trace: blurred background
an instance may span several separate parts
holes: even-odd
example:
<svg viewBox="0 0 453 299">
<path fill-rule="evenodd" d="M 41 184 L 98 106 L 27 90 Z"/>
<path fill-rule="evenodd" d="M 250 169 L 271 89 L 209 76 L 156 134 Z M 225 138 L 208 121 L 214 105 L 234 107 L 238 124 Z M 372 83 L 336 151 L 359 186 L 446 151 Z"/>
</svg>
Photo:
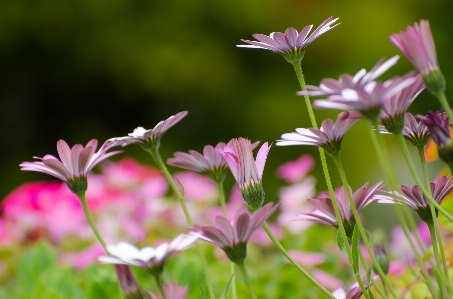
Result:
<svg viewBox="0 0 453 299">
<path fill-rule="evenodd" d="M 300 89 L 292 67 L 279 55 L 269 51 L 235 48 L 241 39 L 252 39 L 254 33 L 268 34 L 273 31 L 284 31 L 288 26 L 299 30 L 310 23 L 316 27 L 331 15 L 340 18 L 341 25 L 322 36 L 308 47 L 302 64 L 307 84 L 317 85 L 323 77 L 337 78 L 342 73 L 354 74 L 361 68 L 369 69 L 382 57 L 390 57 L 401 52 L 389 41 L 389 36 L 422 19 L 429 19 L 436 43 L 439 62 L 448 84 L 453 77 L 453 58 L 449 51 L 453 46 L 453 21 L 447 12 L 453 11 L 453 2 L 446 0 L 420 1 L 403 0 L 341 1 L 323 0 L 315 1 L 285 0 L 217 1 L 183 0 L 149 1 L 138 0 L 96 1 L 83 0 L 71 1 L 47 0 L 34 1 L 2 0 L 0 4 L 0 121 L 1 176 L 0 199 L 24 181 L 53 179 L 43 174 L 19 171 L 18 164 L 46 154 L 56 154 L 56 141 L 61 138 L 71 144 L 86 143 L 94 137 L 101 142 L 108 138 L 126 135 L 139 125 L 150 129 L 160 121 L 182 110 L 189 110 L 189 115 L 165 135 L 161 146 L 163 158 L 170 158 L 175 151 L 202 150 L 203 146 L 241 136 L 256 140 L 275 142 L 282 133 L 291 132 L 298 127 L 309 127 L 310 123 L 303 99 L 294 94 Z M 342 154 L 352 187 L 357 188 L 367 181 L 375 182 L 382 179 L 365 124 L 360 121 L 345 138 Z M 269 200 L 275 199 L 279 182 L 274 176 L 276 167 L 305 153 L 311 154 L 318 160 L 317 148 L 312 147 L 272 147 L 266 168 L 264 183 Z M 419 97 L 411 108 L 411 112 L 425 114 L 429 109 L 439 109 L 438 101 L 425 91 Z M 401 56 L 400 62 L 381 78 L 404 74 L 412 68 L 406 58 Z M 128 146 L 124 151 L 142 162 L 152 164 L 151 159 L 137 146 Z M 407 169 L 398 165 L 401 158 L 396 147 L 394 157 L 401 183 L 412 183 Z M 316 110 L 318 124 L 326 117 L 336 118 L 338 111 Z M 315 170 L 318 181 L 318 190 L 326 190 L 319 161 Z M 341 183 L 335 169 L 331 167 L 334 187 Z M 452 86 L 447 84 L 447 98 L 453 98 Z M 436 164 L 431 169 L 435 174 L 442 165 Z M 395 147 L 392 138 L 388 136 L 389 147 Z"/>
</svg>

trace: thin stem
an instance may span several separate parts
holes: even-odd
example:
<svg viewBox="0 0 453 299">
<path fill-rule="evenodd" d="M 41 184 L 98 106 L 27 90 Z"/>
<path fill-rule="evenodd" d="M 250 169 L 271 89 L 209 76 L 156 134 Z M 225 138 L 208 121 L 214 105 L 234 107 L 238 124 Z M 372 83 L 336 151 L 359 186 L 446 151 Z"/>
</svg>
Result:
<svg viewBox="0 0 453 299">
<path fill-rule="evenodd" d="M 329 193 L 331 200 L 332 198 L 333 206 L 337 222 L 339 226 L 340 233 L 344 244 L 345 244 L 346 252 L 350 261 L 352 260 L 352 255 L 348 239 L 341 216 L 338 205 L 337 200 L 335 196 L 330 177 L 325 154 L 323 147 L 318 147 L 319 152 L 323 171 Z M 301 65 L 300 63 L 295 62 L 293 65 L 302 91 L 306 91 L 306 87 Z M 311 122 L 312 127 L 316 129 L 318 128 L 316 120 L 310 100 L 308 96 L 304 95 L 305 101 Z"/>
<path fill-rule="evenodd" d="M 263 228 L 266 232 L 275 245 L 282 253 L 291 263 L 295 267 L 302 273 L 304 277 L 310 281 L 312 283 L 329 298 L 334 299 L 336 299 L 336 297 L 321 285 L 302 268 L 289 254 L 273 234 L 271 230 L 269 228 L 266 222 L 263 222 L 262 226 Z"/>
<path fill-rule="evenodd" d="M 219 200 L 222 208 L 222 212 L 224 217 L 227 218 L 227 214 L 225 198 L 225 194 L 224 189 L 223 180 L 219 179 L 220 180 L 215 180 L 215 182 L 218 188 L 219 196 Z M 236 283 L 236 279 L 232 279 L 231 284 L 232 295 L 233 299 L 237 299 Z M 235 270 L 234 263 L 230 261 L 230 276 L 234 276 L 235 274 Z"/>
<path fill-rule="evenodd" d="M 106 252 L 108 253 L 107 249 L 106 248 L 107 246 L 101 235 L 98 230 L 92 218 L 87 205 L 86 200 L 85 193 L 80 193 L 82 194 L 77 194 L 79 198 L 81 203 L 87 220 L 92 230 L 96 237 L 103 247 Z"/>
<path fill-rule="evenodd" d="M 441 270 L 443 264 L 439 256 L 439 254 L 437 240 L 433 222 L 429 222 L 427 223 L 432 241 L 434 255 L 437 263 L 437 265 Z"/>
<path fill-rule="evenodd" d="M 191 228 L 193 225 L 193 223 L 187 208 L 184 201 L 184 196 L 179 190 L 174 180 L 163 161 L 157 148 L 154 148 L 148 151 L 152 156 L 154 160 L 165 176 L 171 188 L 176 195 L 185 215 L 187 223 Z M 207 266 L 206 261 L 202 253 L 200 244 L 196 242 L 195 246 L 197 250 L 202 266 L 207 284 L 210 299 L 215 299 L 214 293 L 211 280 Z"/>
<path fill-rule="evenodd" d="M 450 106 L 444 92 L 440 92 L 436 94 L 436 95 L 444 109 L 448 116 L 451 124 L 452 122 L 453 124 L 453 114 L 451 110 Z"/>
<path fill-rule="evenodd" d="M 396 299 L 398 298 L 381 267 L 375 256 L 370 243 L 367 235 L 362 223 L 359 215 L 354 201 L 352 197 L 347 179 L 342 163 L 341 159 L 338 155 L 333 157 L 337 167 L 339 173 L 350 204 L 351 209 L 353 214 L 358 228 L 366 247 L 375 267 L 383 281 L 387 286 L 391 293 L 394 298 Z"/>
<path fill-rule="evenodd" d="M 372 275 L 371 278 L 371 282 L 374 287 L 375 287 L 376 291 L 380 294 L 383 299 L 388 299 L 388 295 L 385 282 L 382 284 L 384 289 L 384 290 L 381 289 L 378 284 L 374 279 Z M 362 251 L 360 250 L 358 250 L 360 257 L 360 258 L 362 261 L 362 263 L 366 269 L 368 269 L 368 265 Z M 363 291 L 363 290 L 361 291 L 365 294 Z M 381 279 L 382 281 L 382 278 Z"/>
<path fill-rule="evenodd" d="M 240 270 L 244 281 L 249 291 L 252 298 L 253 299 L 257 299 L 257 298 L 253 291 L 249 276 L 248 275 L 245 266 L 244 262 L 243 261 L 239 263 L 237 263 L 237 265 Z"/>
<path fill-rule="evenodd" d="M 156 285 L 160 294 L 161 294 L 163 299 L 167 299 L 167 297 L 163 288 L 162 284 L 160 280 L 160 276 L 158 275 L 153 275 L 155 279 Z"/>
</svg>

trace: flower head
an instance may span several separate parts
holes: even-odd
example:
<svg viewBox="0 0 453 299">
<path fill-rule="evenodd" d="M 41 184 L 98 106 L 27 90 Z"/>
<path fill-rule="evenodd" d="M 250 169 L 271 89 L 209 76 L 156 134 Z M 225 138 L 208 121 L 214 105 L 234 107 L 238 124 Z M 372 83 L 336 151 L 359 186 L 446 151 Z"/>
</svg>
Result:
<svg viewBox="0 0 453 299">
<path fill-rule="evenodd" d="M 53 155 L 46 155 L 42 158 L 38 157 L 33 157 L 41 161 L 29 162 L 24 162 L 20 164 L 21 170 L 42 172 L 54 176 L 67 183 L 72 192 L 77 194 L 84 193 L 87 188 L 87 175 L 95 165 L 107 158 L 121 152 L 117 151 L 107 153 L 108 150 L 116 145 L 108 140 L 101 146 L 98 152 L 95 152 L 98 142 L 96 139 L 90 140 L 84 148 L 81 144 L 76 144 L 71 149 L 65 141 L 60 139 L 57 143 L 57 150 L 61 161 Z"/>
<path fill-rule="evenodd" d="M 152 275 L 159 275 L 162 271 L 164 262 L 173 254 L 186 249 L 190 247 L 197 241 L 198 237 L 194 235 L 180 235 L 170 242 L 166 242 L 161 244 L 155 248 L 151 247 L 145 247 L 140 250 L 131 244 L 125 242 L 121 242 L 116 245 L 108 245 L 107 250 L 111 256 L 104 256 L 98 258 L 100 262 L 111 264 L 123 264 L 137 266 L 148 270 Z"/>
<path fill-rule="evenodd" d="M 296 213 L 296 216 L 303 220 L 309 220 L 338 227 L 339 227 L 335 214 L 333 206 L 332 199 L 327 197 L 322 197 L 318 199 L 308 199 L 309 204 L 316 210 L 310 213 Z M 344 187 L 341 187 L 339 191 L 335 196 L 337 201 L 341 217 L 344 224 L 347 235 L 351 237 L 355 225 L 355 221 L 347 194 Z M 376 200 L 377 193 L 387 187 L 380 182 L 368 189 L 368 183 L 365 184 L 354 193 L 350 190 L 353 199 L 358 212 L 359 212 L 369 204 Z"/>
<path fill-rule="evenodd" d="M 163 285 L 163 291 L 165 292 L 166 298 L 177 299 L 186 299 L 188 294 L 188 286 L 183 287 L 179 285 L 178 285 L 166 284 L 168 285 Z M 150 299 L 162 299 L 164 298 L 161 294 L 157 295 L 153 294 L 152 292 L 148 291 L 148 295 Z"/>
<path fill-rule="evenodd" d="M 339 154 L 341 147 L 341 143 L 344 135 L 357 120 L 361 118 L 360 114 L 355 112 L 343 112 L 338 115 L 338 118 L 336 124 L 330 119 L 324 120 L 319 130 L 311 128 L 312 129 L 297 128 L 296 132 L 283 134 L 281 137 L 282 139 L 277 141 L 276 146 L 296 145 L 313 145 L 322 147 L 330 154 L 334 156 Z"/>
<path fill-rule="evenodd" d="M 299 32 L 293 28 L 288 28 L 284 33 L 278 32 L 273 32 L 268 36 L 261 34 L 253 34 L 253 37 L 258 41 L 241 40 L 250 45 L 237 45 L 237 47 L 253 48 L 266 49 L 283 55 L 288 62 L 293 63 L 299 62 L 303 59 L 306 47 L 324 33 L 337 26 L 336 22 L 338 18 L 334 19 L 332 16 L 327 19 L 309 36 L 310 32 L 314 25 L 309 25 L 305 27 Z"/>
<path fill-rule="evenodd" d="M 407 87 L 402 90 L 398 92 L 383 103 L 381 113 L 379 118 L 389 132 L 396 133 L 401 133 L 404 126 L 404 115 L 408 108 L 415 99 L 425 87 L 423 80 L 420 75 L 416 75 L 413 83 Z"/>
<path fill-rule="evenodd" d="M 167 159 L 167 164 L 178 167 L 198 172 L 209 172 L 214 179 L 222 179 L 224 176 L 224 171 L 227 166 L 225 161 L 221 154 L 211 145 L 206 145 L 203 150 L 203 154 L 193 150 L 189 150 L 189 153 L 177 152 L 174 153 L 174 158 Z M 227 145 L 221 141 L 220 142 L 215 146 L 222 149 Z"/>
<path fill-rule="evenodd" d="M 115 265 L 115 270 L 117 274 L 121 290 L 124 295 L 125 299 L 143 299 L 142 293 L 139 286 L 132 273 L 128 265 Z"/>
<path fill-rule="evenodd" d="M 419 148 L 424 148 L 426 145 L 430 137 L 430 133 L 427 127 L 421 122 L 417 122 L 416 118 L 410 113 L 406 112 L 404 115 L 404 126 L 402 130 L 403 137 L 410 142 L 415 146 Z M 379 133 L 389 134 L 390 132 L 383 126 L 379 126 Z"/>
<path fill-rule="evenodd" d="M 410 208 L 417 212 L 422 220 L 428 223 L 433 221 L 430 209 L 430 203 L 423 193 L 418 185 L 412 186 L 404 185 L 400 185 L 401 193 L 394 192 L 394 197 L 391 192 L 386 195 L 378 195 L 379 203 L 391 203 L 406 204 Z M 451 182 L 451 175 L 447 176 L 442 176 L 437 178 L 434 182 L 430 184 L 433 199 L 439 204 L 441 204 L 444 198 L 453 191 L 453 182 Z M 436 209 L 436 216 L 438 212 Z"/>
<path fill-rule="evenodd" d="M 389 270 L 389 260 L 384 244 L 377 244 L 372 247 L 373 251 L 374 254 L 377 260 L 380 267 L 384 273 L 384 274 L 388 274 Z M 376 269 L 374 265 L 373 266 L 373 271 L 377 274 L 378 270 Z"/>
<path fill-rule="evenodd" d="M 238 210 L 235 215 L 234 221 L 231 222 L 227 219 L 221 216 L 217 216 L 215 220 L 217 227 L 207 226 L 195 226 L 192 234 L 199 237 L 200 239 L 213 244 L 221 248 L 232 262 L 239 263 L 243 262 L 246 256 L 246 247 L 247 243 L 255 231 L 271 214 L 275 212 L 279 205 L 273 205 L 273 203 L 269 203 L 258 209 L 252 214 L 250 215 L 245 207 Z"/>
<path fill-rule="evenodd" d="M 150 129 L 145 129 L 142 127 L 138 127 L 134 129 L 133 133 L 129 133 L 128 136 L 122 137 L 111 138 L 110 140 L 114 142 L 118 145 L 126 146 L 132 143 L 139 143 L 147 149 L 158 148 L 160 145 L 160 140 L 163 135 L 167 130 L 175 125 L 185 117 L 188 113 L 187 111 L 183 111 L 169 117 L 165 120 L 158 123 L 154 128 Z"/>
<path fill-rule="evenodd" d="M 390 39 L 403 53 L 421 74 L 429 90 L 434 93 L 445 90 L 445 79 L 440 70 L 437 59 L 436 50 L 429 23 L 427 20 L 421 20 L 419 24 L 415 23 L 413 27 L 407 26 L 406 31 L 391 35 Z"/>
<path fill-rule="evenodd" d="M 255 210 L 261 207 L 264 201 L 264 190 L 262 186 L 262 177 L 267 156 L 271 146 L 267 142 L 262 145 L 257 155 L 255 160 L 252 153 L 253 147 L 249 139 L 242 138 L 235 139 L 232 139 L 224 148 L 216 147 L 216 150 L 223 156 L 234 177 L 240 188 L 246 203 L 251 209 Z"/>
</svg>

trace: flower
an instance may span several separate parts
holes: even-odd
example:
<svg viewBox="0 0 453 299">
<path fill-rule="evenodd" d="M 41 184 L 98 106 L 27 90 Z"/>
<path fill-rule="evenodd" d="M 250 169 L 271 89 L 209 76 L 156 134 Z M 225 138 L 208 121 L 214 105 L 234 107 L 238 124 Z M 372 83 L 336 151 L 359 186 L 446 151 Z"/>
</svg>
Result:
<svg viewBox="0 0 453 299">
<path fill-rule="evenodd" d="M 423 193 L 418 185 L 413 186 L 403 185 L 399 185 L 402 193 L 394 192 L 394 197 L 389 191 L 388 195 L 378 195 L 379 203 L 391 203 L 406 204 L 410 208 L 417 212 L 422 220 L 428 223 L 432 222 L 433 220 L 430 208 L 430 203 Z M 435 181 L 430 184 L 432 197 L 439 204 L 441 204 L 444 198 L 453 191 L 453 182 L 450 181 L 452 176 L 448 175 L 449 176 L 440 176 Z M 436 216 L 438 213 L 437 208 L 436 210 Z"/>
<path fill-rule="evenodd" d="M 115 144 L 108 140 L 102 145 L 98 152 L 94 153 L 97 147 L 98 142 L 95 138 L 88 142 L 85 148 L 80 144 L 75 144 L 71 150 L 65 141 L 60 139 L 57 143 L 57 150 L 60 157 L 61 161 L 52 155 L 46 155 L 42 158 L 38 157 L 33 157 L 41 161 L 29 162 L 24 162 L 19 165 L 23 171 L 33 171 L 42 172 L 58 178 L 67 183 L 67 184 L 73 193 L 78 194 L 85 193 L 87 186 L 87 175 L 95 165 L 107 158 L 121 152 L 117 151 L 107 153 Z"/>
<path fill-rule="evenodd" d="M 424 148 L 428 141 L 430 137 L 430 133 L 427 127 L 421 122 L 417 122 L 414 116 L 411 113 L 407 112 L 404 115 L 404 126 L 402 130 L 403 137 L 410 142 L 415 146 L 419 148 Z M 379 126 L 379 132 L 386 134 L 391 133 L 383 126 Z"/>
<path fill-rule="evenodd" d="M 121 290 L 124 295 L 126 299 L 139 299 L 143 298 L 140 288 L 131 271 L 127 265 L 115 265 L 115 270 L 117 274 Z"/>
<path fill-rule="evenodd" d="M 121 242 L 116 245 L 107 245 L 107 251 L 112 256 L 103 256 L 98 259 L 101 263 L 116 264 L 125 264 L 140 267 L 148 270 L 152 275 L 159 275 L 163 269 L 164 262 L 175 252 L 184 250 L 192 246 L 197 241 L 198 237 L 194 235 L 185 235 L 180 235 L 170 242 L 161 243 L 157 248 L 149 247 L 145 247 L 140 250 L 131 244 L 125 242 Z"/>
<path fill-rule="evenodd" d="M 384 244 L 377 244 L 372 247 L 372 249 L 374 254 L 378 262 L 378 263 L 384 274 L 388 274 L 389 268 L 389 261 L 386 250 Z M 374 265 L 373 266 L 373 271 L 377 274 L 378 270 L 376 269 Z"/>
<path fill-rule="evenodd" d="M 336 289 L 332 294 L 338 299 L 358 299 L 362 298 L 363 294 L 363 293 L 359 286 L 357 282 L 350 287 L 350 288 L 347 293 L 341 288 Z M 369 289 L 370 285 L 368 284 L 367 279 L 365 276 L 363 279 L 362 277 L 362 282 L 365 288 L 365 289 Z M 375 280 L 375 281 L 379 280 L 380 277 L 378 275 L 374 275 L 371 279 Z"/>
<path fill-rule="evenodd" d="M 407 26 L 406 31 L 391 35 L 390 39 L 409 60 L 421 74 L 429 90 L 434 93 L 445 90 L 445 79 L 441 72 L 438 64 L 435 45 L 428 20 L 421 20 L 419 24 L 415 23 L 413 27 Z"/>
<path fill-rule="evenodd" d="M 318 100 L 314 102 L 314 106 L 318 108 L 338 109 L 342 110 L 357 111 L 361 113 L 365 117 L 375 122 L 378 118 L 383 104 L 393 96 L 414 82 L 415 78 L 406 75 L 402 77 L 394 77 L 393 79 L 382 82 L 372 81 L 363 86 L 356 87 L 355 89 L 349 88 L 343 89 L 340 94 L 329 95 L 326 100 Z M 302 95 L 303 91 L 297 94 Z"/>
<path fill-rule="evenodd" d="M 397 55 L 384 62 L 385 58 L 381 58 L 370 71 L 367 73 L 365 69 L 362 69 L 353 76 L 346 74 L 341 75 L 338 80 L 327 78 L 322 80 L 318 88 L 318 86 L 307 85 L 307 91 L 300 91 L 296 94 L 300 95 L 317 96 L 322 96 L 341 95 L 344 90 L 351 89 L 357 89 L 365 87 L 368 84 L 373 81 L 394 65 L 395 65 L 399 58 L 399 56 Z"/>
<path fill-rule="evenodd" d="M 255 231 L 270 215 L 276 211 L 279 206 L 272 203 L 269 203 L 260 208 L 250 215 L 245 207 L 242 208 L 237 211 L 233 223 L 221 216 L 217 216 L 215 219 L 217 227 L 209 226 L 195 226 L 192 234 L 207 242 L 211 243 L 221 248 L 232 262 L 237 263 L 241 263 L 244 261 L 247 252 L 246 247 L 247 243 Z"/>
<path fill-rule="evenodd" d="M 449 119 L 446 113 L 442 112 L 435 112 L 429 111 L 427 116 L 417 115 L 418 120 L 422 123 L 427 127 L 429 131 L 431 136 L 436 144 L 438 148 L 439 157 L 446 163 L 449 164 L 453 163 L 453 148 L 451 142 L 449 127 L 450 123 Z"/>
<path fill-rule="evenodd" d="M 303 220 L 308 220 L 330 225 L 331 225 L 337 228 L 339 227 L 335 214 L 333 206 L 332 199 L 327 197 L 322 197 L 318 199 L 308 199 L 309 204 L 316 210 L 310 213 L 296 213 L 296 216 Z M 376 200 L 376 196 L 378 192 L 384 189 L 387 185 L 382 185 L 382 181 L 377 183 L 368 190 L 368 183 L 365 184 L 355 192 L 352 194 L 351 188 L 349 187 L 354 202 L 358 213 L 369 204 Z M 355 221 L 347 194 L 344 187 L 341 187 L 335 197 L 336 197 L 341 218 L 343 222 L 347 235 L 351 237 L 355 225 Z"/>
<path fill-rule="evenodd" d="M 174 158 L 170 158 L 167 160 L 167 164 L 178 167 L 198 172 L 209 172 L 214 179 L 222 179 L 225 175 L 224 171 L 227 167 L 225 161 L 222 156 L 214 147 L 210 145 L 206 145 L 203 150 L 203 154 L 193 150 L 189 150 L 189 153 L 177 152 L 174 153 Z M 223 149 L 226 143 L 220 142 L 215 146 Z"/>
<path fill-rule="evenodd" d="M 252 152 L 253 147 L 249 139 L 239 138 L 237 139 L 232 139 L 224 148 L 216 147 L 216 150 L 222 155 L 225 160 L 241 190 L 243 196 L 246 203 L 251 209 L 255 210 L 261 207 L 264 201 L 265 194 L 262 185 L 262 176 L 267 156 L 271 146 L 266 141 L 261 147 L 254 161 Z"/>
<path fill-rule="evenodd" d="M 189 113 L 186 111 L 182 111 L 170 117 L 163 121 L 160 121 L 154 128 L 150 129 L 145 129 L 142 127 L 138 127 L 134 129 L 133 133 L 129 133 L 128 136 L 111 138 L 110 140 L 116 143 L 116 145 L 120 145 L 125 146 L 134 143 L 139 143 L 147 149 L 159 148 L 160 144 L 160 140 L 163 135 L 167 130 L 175 125 L 185 117 Z"/>
<path fill-rule="evenodd" d="M 309 33 L 313 27 L 313 25 L 309 25 L 305 27 L 299 32 L 293 28 L 286 29 L 285 33 L 277 32 L 273 32 L 268 36 L 261 34 L 253 34 L 253 37 L 259 41 L 240 40 L 250 45 L 237 45 L 237 47 L 266 49 L 282 54 L 288 62 L 292 63 L 299 62 L 304 58 L 305 48 L 321 35 L 338 25 L 338 24 L 333 25 L 339 18 L 334 19 L 332 16 L 327 19 L 308 37 Z"/>
<path fill-rule="evenodd" d="M 306 176 L 308 172 L 314 168 L 314 160 L 312 156 L 306 154 L 301 156 L 296 160 L 287 162 L 281 165 L 277 169 L 277 176 L 285 180 L 289 183 L 294 183 L 302 181 Z"/>
<path fill-rule="evenodd" d="M 400 91 L 391 97 L 385 102 L 383 103 L 380 117 L 380 120 L 384 125 L 389 132 L 396 133 L 401 133 L 404 126 L 404 115 L 408 108 L 414 100 L 420 93 L 425 87 L 422 77 L 419 75 L 415 75 L 415 80 L 412 84 Z"/>
<path fill-rule="evenodd" d="M 330 155 L 335 156 L 339 154 L 343 137 L 347 130 L 360 118 L 360 114 L 353 112 L 343 112 L 338 115 L 338 119 L 336 123 L 329 119 L 324 120 L 320 129 L 312 129 L 297 128 L 296 132 L 283 134 L 281 137 L 282 139 L 277 141 L 276 146 L 298 145 L 311 145 L 320 146 L 326 150 Z"/>
<path fill-rule="evenodd" d="M 163 285 L 163 289 L 166 295 L 166 298 L 177 299 L 186 299 L 188 294 L 188 286 L 183 287 L 179 285 L 178 285 L 166 284 L 168 285 Z M 163 299 L 163 298 L 160 294 L 158 295 L 153 294 L 152 292 L 148 291 L 149 298 L 152 299 Z"/>
</svg>

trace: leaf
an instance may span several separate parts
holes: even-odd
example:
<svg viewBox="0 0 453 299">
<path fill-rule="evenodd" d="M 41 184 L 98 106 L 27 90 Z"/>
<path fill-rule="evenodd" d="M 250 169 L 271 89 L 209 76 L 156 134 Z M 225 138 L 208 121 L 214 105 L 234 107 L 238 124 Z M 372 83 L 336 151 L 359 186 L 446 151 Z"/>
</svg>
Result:
<svg viewBox="0 0 453 299">
<path fill-rule="evenodd" d="M 225 299 L 228 294 L 230 287 L 230 285 L 234 276 L 234 273 L 229 280 L 226 286 L 225 287 L 224 291 L 222 293 L 221 297 L 218 299 Z"/>
<path fill-rule="evenodd" d="M 198 286 L 200 290 L 202 299 L 206 299 L 206 297 L 204 289 L 199 285 Z"/>
<path fill-rule="evenodd" d="M 347 253 L 342 237 L 340 229 L 338 229 L 337 232 L 337 236 L 336 238 L 338 246 L 341 252 L 345 254 Z"/>
<path fill-rule="evenodd" d="M 355 225 L 354 228 L 352 239 L 352 266 L 355 274 L 359 273 L 359 244 L 360 238 L 357 225 Z"/>
</svg>

